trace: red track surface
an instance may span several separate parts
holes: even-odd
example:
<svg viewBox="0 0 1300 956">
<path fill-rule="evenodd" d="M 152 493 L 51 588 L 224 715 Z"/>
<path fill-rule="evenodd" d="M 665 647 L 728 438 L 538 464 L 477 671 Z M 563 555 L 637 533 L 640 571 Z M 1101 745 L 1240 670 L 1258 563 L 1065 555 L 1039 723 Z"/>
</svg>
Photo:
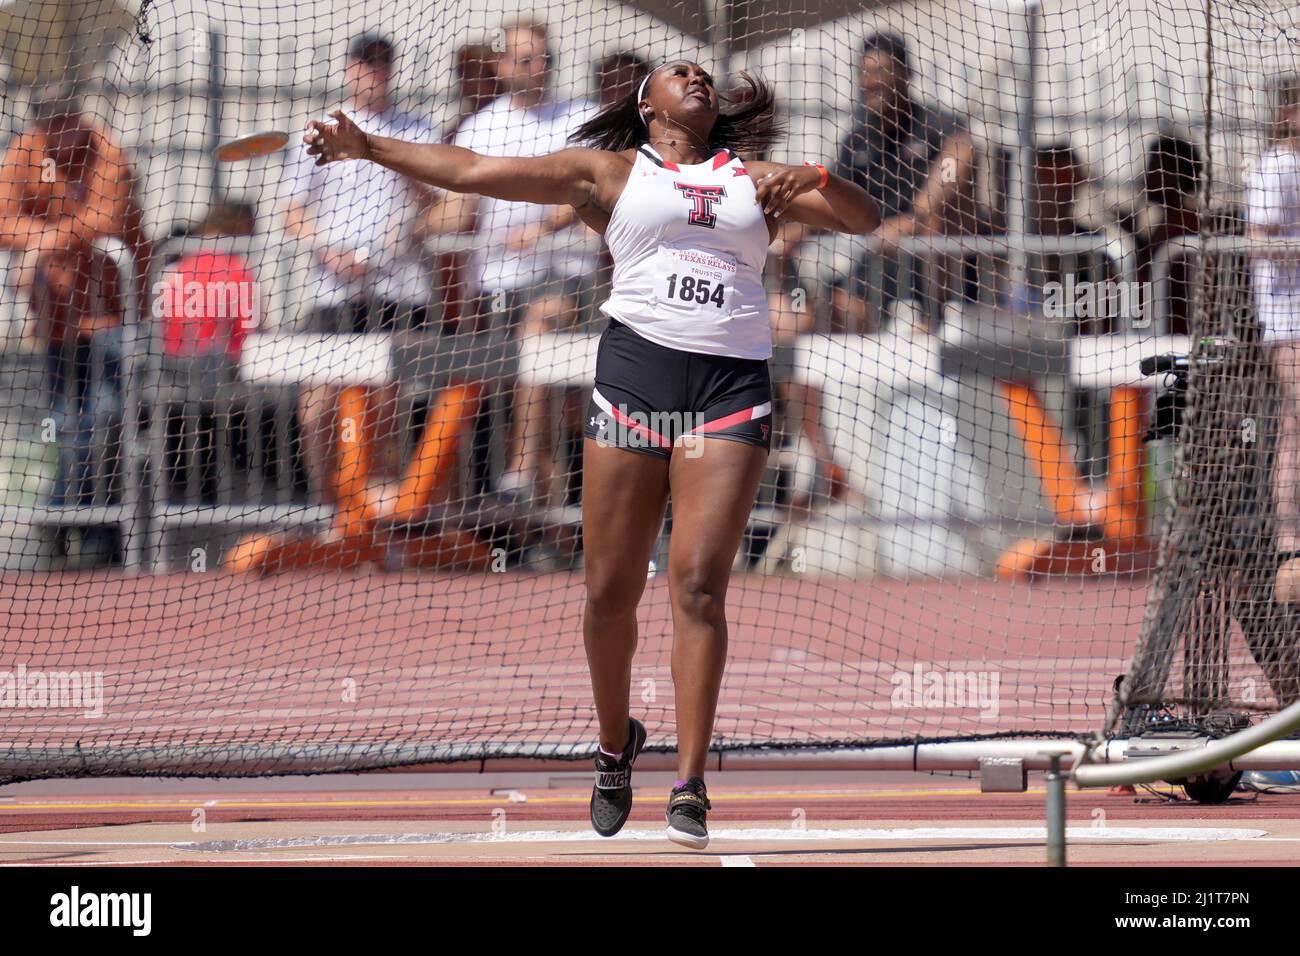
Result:
<svg viewBox="0 0 1300 956">
<path fill-rule="evenodd" d="M 209 573 L 157 578 L 74 574 L 0 580 L 0 615 L 6 616 L 0 671 L 99 671 L 104 681 L 104 715 L 44 706 L 0 707 L 0 747 L 308 745 L 588 742 L 595 731 L 580 631 L 583 590 L 576 575 L 299 574 L 260 578 Z M 1136 638 L 1146 595 L 1145 581 L 1073 580 L 1029 586 L 970 579 L 899 582 L 738 576 L 728 597 L 732 645 L 716 731 L 726 742 L 817 741 L 1095 729 Z M 691 854 L 655 841 L 584 841 L 588 783 L 580 765 L 571 772 L 524 778 L 529 800 L 514 804 L 470 776 L 421 789 L 410 775 L 184 783 L 67 781 L 0 787 L 0 861 L 144 864 L 174 858 L 177 862 L 540 863 L 668 864 L 728 861 L 889 863 L 1038 863 L 1042 847 L 1022 838 L 886 839 L 834 835 L 808 845 L 734 839 L 715 854 Z M 736 779 L 711 776 L 712 826 L 768 833 L 804 813 L 810 828 L 1042 826 L 1043 794 L 979 795 L 970 782 L 920 776 L 895 785 L 859 775 L 852 786 L 817 787 L 808 774 Z M 1210 808 L 1088 793 L 1070 796 L 1074 824 L 1143 825 L 1142 838 L 1072 848 L 1075 862 L 1289 862 L 1300 843 L 1296 798 L 1273 797 Z M 671 634 L 666 584 L 661 575 L 647 586 L 632 697 L 655 745 L 672 744 Z M 919 673 L 977 671 L 998 680 L 991 705 L 895 693 Z M 541 843 L 466 844 L 432 839 L 410 845 L 342 846 L 339 842 L 374 834 L 484 833 L 497 812 L 508 816 L 510 831 L 551 833 Z M 643 772 L 630 830 L 659 828 L 666 782 Z M 1153 840 L 1149 829 L 1169 826 L 1224 827 L 1253 837 L 1206 843 Z M 232 852 L 220 848 L 270 841 L 272 848 Z M 207 829 L 196 838 L 191 822 L 201 807 Z"/>
<path fill-rule="evenodd" d="M 1005 832 L 1043 826 L 1044 793 L 980 794 L 968 781 L 897 774 L 888 782 L 816 783 L 808 775 L 756 784 L 713 775 L 711 829 L 755 834 L 751 840 L 719 839 L 704 853 L 685 852 L 660 839 L 593 841 L 586 822 L 587 789 L 573 777 L 518 776 L 514 782 L 527 799 L 516 803 L 506 793 L 459 777 L 452 787 L 413 788 L 384 774 L 363 778 L 265 781 L 207 790 L 202 783 L 142 784 L 139 793 L 103 793 L 97 781 L 17 786 L 0 792 L 0 864 L 102 863 L 108 865 L 188 864 L 453 865 L 509 862 L 526 864 L 715 865 L 738 855 L 744 864 L 1042 864 L 1043 842 Z M 1242 797 L 1218 807 L 1071 791 L 1069 805 L 1072 862 L 1151 865 L 1292 864 L 1300 851 L 1300 797 Z M 661 827 L 665 782 L 641 784 L 628 830 L 654 835 Z M 1165 828 L 1219 833 L 1205 838 L 1161 839 Z M 883 839 L 869 833 L 921 827 L 934 831 Z M 439 841 L 438 833 L 478 836 L 477 846 Z M 1133 834 L 1099 840 L 1104 828 Z M 500 826 L 499 840 L 483 838 Z M 794 840 L 796 825 L 808 835 Z M 203 827 L 194 827 L 200 807 Z"/>
<path fill-rule="evenodd" d="M 76 709 L 0 708 L 0 745 L 220 746 L 224 744 L 505 743 L 584 742 L 595 727 L 580 631 L 583 590 L 577 575 L 297 574 L 266 578 L 205 573 L 154 578 L 95 574 L 10 578 L 0 582 L 0 612 L 7 620 L 0 670 L 103 672 L 105 715 L 93 719 Z M 1003 732 L 1091 730 L 1101 720 L 1111 683 L 1135 645 L 1146 583 L 1097 579 L 1028 586 L 974 579 L 898 582 L 743 576 L 734 579 L 729 597 L 731 647 L 716 731 L 724 741 L 857 741 Z M 647 587 L 633 688 L 654 743 L 673 739 L 668 585 L 661 575 Z M 912 677 L 980 671 L 987 699 L 927 699 Z"/>
</svg>

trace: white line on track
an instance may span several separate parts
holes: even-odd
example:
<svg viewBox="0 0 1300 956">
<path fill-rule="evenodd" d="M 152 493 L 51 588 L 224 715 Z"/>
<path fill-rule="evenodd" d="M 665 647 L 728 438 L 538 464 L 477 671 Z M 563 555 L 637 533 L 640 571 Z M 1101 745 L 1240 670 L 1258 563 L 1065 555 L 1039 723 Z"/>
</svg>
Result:
<svg viewBox="0 0 1300 956">
<path fill-rule="evenodd" d="M 238 853 L 348 846 L 575 843 L 634 842 L 664 842 L 662 829 L 627 829 L 613 838 L 603 838 L 591 831 L 509 831 L 499 834 L 476 831 L 381 834 L 324 834 L 315 836 L 193 842 L 179 841 L 102 841 L 67 839 L 0 839 L 0 847 L 76 847 L 97 848 L 160 847 L 204 853 Z M 997 840 L 1040 842 L 1047 840 L 1045 827 L 920 827 L 819 829 L 761 828 L 721 828 L 710 833 L 713 840 L 761 842 L 929 842 Z M 1212 842 L 1231 841 L 1300 842 L 1300 838 L 1271 837 L 1266 830 L 1236 827 L 1181 827 L 1083 826 L 1067 828 L 1067 840 L 1079 842 Z"/>
<path fill-rule="evenodd" d="M 417 859 L 417 857 L 405 855 L 316 855 L 296 857 L 275 857 L 271 859 L 264 857 L 250 856 L 240 857 L 217 861 L 204 861 L 203 865 L 210 865 L 214 863 L 243 864 L 255 862 L 272 862 L 276 864 L 304 862 L 346 862 L 369 861 L 391 861 Z M 8 862 L 0 863 L 0 868 L 77 867 L 136 866 L 162 864 L 175 864 L 179 861 L 175 858 L 157 859 L 106 860 L 70 862 L 58 860 L 46 862 Z"/>
<path fill-rule="evenodd" d="M 98 841 L 74 839 L 45 840 L 37 839 L 25 840 L 0 840 L 0 846 L 76 846 L 99 847 L 170 847 L 178 845 L 174 842 L 164 841 Z"/>
<path fill-rule="evenodd" d="M 389 834 L 328 835 L 280 839 L 274 838 L 175 843 L 173 848 L 201 852 L 238 852 L 346 845 L 566 843 L 621 841 L 663 842 L 664 836 L 660 829 L 626 829 L 613 838 L 604 838 L 589 830 L 559 831 L 552 830 L 508 831 L 499 834 L 478 831 Z M 902 827 L 896 828 L 795 829 L 787 828 L 727 828 L 711 831 L 711 839 L 759 842 L 886 842 L 968 840 L 1007 840 L 1037 842 L 1046 841 L 1046 827 Z M 1083 842 L 1098 841 L 1210 842 L 1259 839 L 1269 834 L 1263 829 L 1212 827 L 1158 827 L 1084 826 L 1067 828 L 1067 839 Z"/>
<path fill-rule="evenodd" d="M 722 867 L 755 867 L 756 865 L 750 856 L 746 855 L 725 855 L 719 857 L 720 861 Z"/>
</svg>

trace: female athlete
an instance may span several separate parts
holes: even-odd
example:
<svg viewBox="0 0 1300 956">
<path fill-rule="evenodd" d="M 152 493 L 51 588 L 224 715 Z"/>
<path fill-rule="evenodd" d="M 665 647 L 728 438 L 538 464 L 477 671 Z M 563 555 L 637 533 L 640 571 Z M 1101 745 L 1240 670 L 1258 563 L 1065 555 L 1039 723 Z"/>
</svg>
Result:
<svg viewBox="0 0 1300 956">
<path fill-rule="evenodd" d="M 583 632 L 601 734 L 590 811 L 596 832 L 612 837 L 628 819 L 632 804 L 631 770 L 646 741 L 645 727 L 629 713 L 631 666 L 637 642 L 636 610 L 647 580 L 646 571 L 671 496 L 674 511 L 667 572 L 674 625 L 672 668 L 676 705 L 678 776 L 667 805 L 668 838 L 697 850 L 708 845 L 706 814 L 710 807 L 703 778 L 726 656 L 725 600 L 730 574 L 764 470 L 771 442 L 772 389 L 767 364 L 773 348 L 761 271 L 780 220 L 851 234 L 865 234 L 878 226 L 879 212 L 865 191 L 816 164 L 786 165 L 742 158 L 765 150 L 780 137 L 770 86 L 742 73 L 748 91 L 723 111 L 711 75 L 692 61 L 674 61 L 655 68 L 635 92 L 590 119 L 569 138 L 586 145 L 536 157 L 490 157 L 449 145 L 417 144 L 365 134 L 340 111 L 331 123 L 311 122 L 303 140 L 318 162 L 369 160 L 444 190 L 524 202 L 571 205 L 585 224 L 605 237 L 614 265 L 612 293 L 600 310 L 611 319 L 601 338 L 585 437 L 582 509 L 586 595 Z"/>
</svg>

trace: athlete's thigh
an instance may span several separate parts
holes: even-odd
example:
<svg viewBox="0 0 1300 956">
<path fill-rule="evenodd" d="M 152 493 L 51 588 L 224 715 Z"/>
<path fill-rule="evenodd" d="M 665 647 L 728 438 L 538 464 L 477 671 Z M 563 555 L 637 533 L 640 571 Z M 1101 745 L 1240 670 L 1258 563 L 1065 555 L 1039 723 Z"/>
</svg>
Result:
<svg viewBox="0 0 1300 956">
<path fill-rule="evenodd" d="M 670 546 L 670 581 L 717 586 L 726 579 L 743 536 L 767 462 L 768 452 L 764 446 L 740 441 L 717 438 L 703 438 L 674 448 L 670 469 L 670 484 L 673 507 L 673 525 Z"/>
<path fill-rule="evenodd" d="M 656 455 L 612 447 L 588 437 L 584 440 L 583 463 L 583 546 L 586 577 L 589 585 L 604 585 L 613 580 L 639 582 L 636 594 L 644 587 L 648 562 L 662 525 L 667 501 L 669 460 Z"/>
</svg>

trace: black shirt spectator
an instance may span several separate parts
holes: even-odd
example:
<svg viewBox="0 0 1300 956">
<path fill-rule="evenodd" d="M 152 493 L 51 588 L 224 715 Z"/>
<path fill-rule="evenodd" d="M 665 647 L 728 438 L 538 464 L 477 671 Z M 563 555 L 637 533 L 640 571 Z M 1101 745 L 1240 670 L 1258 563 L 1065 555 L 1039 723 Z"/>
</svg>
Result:
<svg viewBox="0 0 1300 956">
<path fill-rule="evenodd" d="M 896 35 L 881 32 L 865 39 L 859 66 L 859 101 L 855 109 L 853 127 L 841 143 L 837 172 L 866 190 L 881 208 L 883 223 L 872 235 L 879 241 L 878 254 L 865 257 L 850 283 L 838 283 L 832 299 L 832 311 L 847 327 L 868 331 L 883 319 L 864 307 L 870 283 L 879 283 L 880 305 L 886 312 L 894 299 L 928 299 L 922 276 L 924 262 L 917 255 L 899 255 L 899 243 L 910 238 L 942 234 L 971 234 L 982 230 L 973 197 L 974 144 L 964 124 L 950 113 L 923 104 L 910 94 L 911 68 L 905 41 Z M 954 293 L 971 295 L 972 278 L 957 273 L 966 270 L 963 257 L 936 256 L 931 304 Z M 879 279 L 870 274 L 873 262 L 879 262 Z"/>
<path fill-rule="evenodd" d="M 863 188 L 880 207 L 882 218 L 912 213 L 916 193 L 923 188 L 949 137 L 966 131 L 964 125 L 953 115 L 924 105 L 909 98 L 896 124 L 885 124 L 879 115 L 869 113 L 860 105 L 853 130 L 845 136 L 840 145 L 837 173 Z"/>
<path fill-rule="evenodd" d="M 1203 163 L 1199 146 L 1180 136 L 1166 132 L 1151 140 L 1147 147 L 1140 202 L 1120 214 L 1120 225 L 1134 237 L 1138 278 L 1139 282 L 1154 282 L 1153 263 L 1165 245 L 1172 240 L 1200 234 L 1202 223 L 1196 195 L 1200 187 Z M 1160 330 L 1171 334 L 1188 334 L 1190 325 L 1191 274 L 1187 257 L 1175 252 L 1170 258 L 1166 329 Z"/>
</svg>

